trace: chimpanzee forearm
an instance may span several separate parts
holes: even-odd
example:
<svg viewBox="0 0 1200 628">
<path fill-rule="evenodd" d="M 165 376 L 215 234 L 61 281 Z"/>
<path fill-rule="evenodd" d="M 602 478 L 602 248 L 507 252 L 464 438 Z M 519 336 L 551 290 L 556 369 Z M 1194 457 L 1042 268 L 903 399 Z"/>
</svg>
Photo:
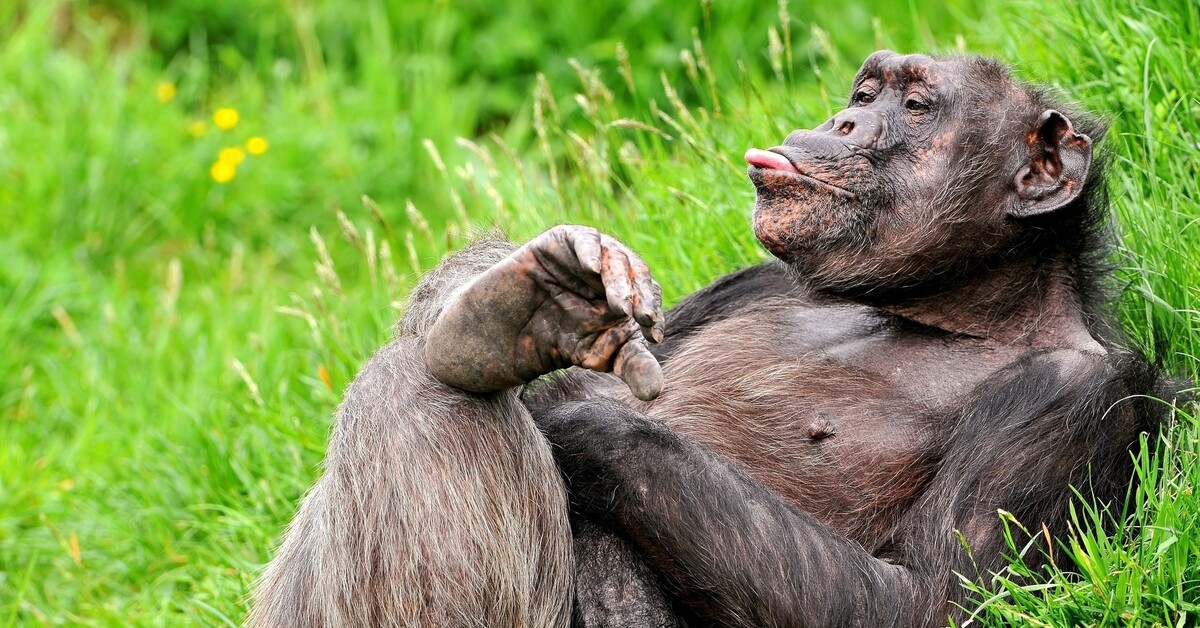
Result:
<svg viewBox="0 0 1200 628">
<path fill-rule="evenodd" d="M 574 507 L 624 530 L 648 557 L 684 603 L 707 619 L 729 626 L 876 626 L 913 624 L 919 593 L 906 569 L 874 558 L 855 543 L 832 533 L 812 516 L 788 504 L 718 456 L 620 404 L 603 398 L 535 411 L 535 420 L 557 447 L 556 458 L 570 482 Z"/>
</svg>

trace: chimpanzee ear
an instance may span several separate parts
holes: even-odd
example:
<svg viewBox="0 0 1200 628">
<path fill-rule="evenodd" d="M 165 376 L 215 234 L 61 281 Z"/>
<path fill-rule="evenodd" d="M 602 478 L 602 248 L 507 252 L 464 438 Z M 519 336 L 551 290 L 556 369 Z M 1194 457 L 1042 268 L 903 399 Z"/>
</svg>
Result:
<svg viewBox="0 0 1200 628">
<path fill-rule="evenodd" d="M 1009 212 L 1010 216 L 1019 218 L 1039 215 L 1054 211 L 1076 199 L 1082 190 L 1090 169 L 1093 143 L 1091 138 L 1075 131 L 1069 119 L 1058 111 L 1048 109 L 1039 118 L 1036 129 L 1028 135 L 1029 162 L 1017 173 L 1015 180 L 1017 203 Z"/>
</svg>

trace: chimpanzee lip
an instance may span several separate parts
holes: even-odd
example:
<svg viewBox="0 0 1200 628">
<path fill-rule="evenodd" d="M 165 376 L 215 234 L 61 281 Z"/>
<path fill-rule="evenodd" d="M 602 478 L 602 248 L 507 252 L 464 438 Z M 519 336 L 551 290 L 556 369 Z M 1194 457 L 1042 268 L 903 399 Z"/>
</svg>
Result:
<svg viewBox="0 0 1200 628">
<path fill-rule="evenodd" d="M 777 177 L 785 183 L 788 179 L 806 181 L 828 190 L 836 194 L 852 199 L 856 199 L 857 195 L 849 190 L 799 171 L 791 172 L 752 165 L 748 167 L 748 174 L 755 184 L 763 185 L 767 177 Z M 768 185 L 764 187 L 772 187 Z"/>
</svg>

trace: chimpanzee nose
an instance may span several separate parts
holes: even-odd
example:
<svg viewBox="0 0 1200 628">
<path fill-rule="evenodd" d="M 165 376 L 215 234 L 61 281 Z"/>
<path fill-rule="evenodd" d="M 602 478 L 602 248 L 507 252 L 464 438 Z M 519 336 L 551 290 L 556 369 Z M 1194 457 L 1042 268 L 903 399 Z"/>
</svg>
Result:
<svg viewBox="0 0 1200 628">
<path fill-rule="evenodd" d="M 842 111 L 810 132 L 818 134 L 835 137 L 849 144 L 861 147 L 871 147 L 878 139 L 882 129 L 881 117 L 876 113 L 859 107 Z M 797 130 L 793 135 L 805 133 Z"/>
</svg>

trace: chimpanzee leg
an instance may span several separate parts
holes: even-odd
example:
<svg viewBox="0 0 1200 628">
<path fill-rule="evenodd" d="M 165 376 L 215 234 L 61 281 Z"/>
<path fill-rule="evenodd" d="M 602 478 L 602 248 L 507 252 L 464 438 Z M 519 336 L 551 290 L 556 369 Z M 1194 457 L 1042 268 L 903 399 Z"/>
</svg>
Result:
<svg viewBox="0 0 1200 628">
<path fill-rule="evenodd" d="M 376 353 L 348 389 L 336 416 L 322 477 L 305 497 L 277 553 L 254 591 L 250 626 L 447 626 L 562 627 L 570 622 L 573 567 L 571 541 L 564 487 L 550 450 L 514 391 L 485 395 L 468 394 L 437 382 L 425 366 L 424 336 L 447 296 L 459 285 L 507 254 L 511 247 L 487 241 L 445 262 L 416 289 L 396 340 Z"/>
</svg>

